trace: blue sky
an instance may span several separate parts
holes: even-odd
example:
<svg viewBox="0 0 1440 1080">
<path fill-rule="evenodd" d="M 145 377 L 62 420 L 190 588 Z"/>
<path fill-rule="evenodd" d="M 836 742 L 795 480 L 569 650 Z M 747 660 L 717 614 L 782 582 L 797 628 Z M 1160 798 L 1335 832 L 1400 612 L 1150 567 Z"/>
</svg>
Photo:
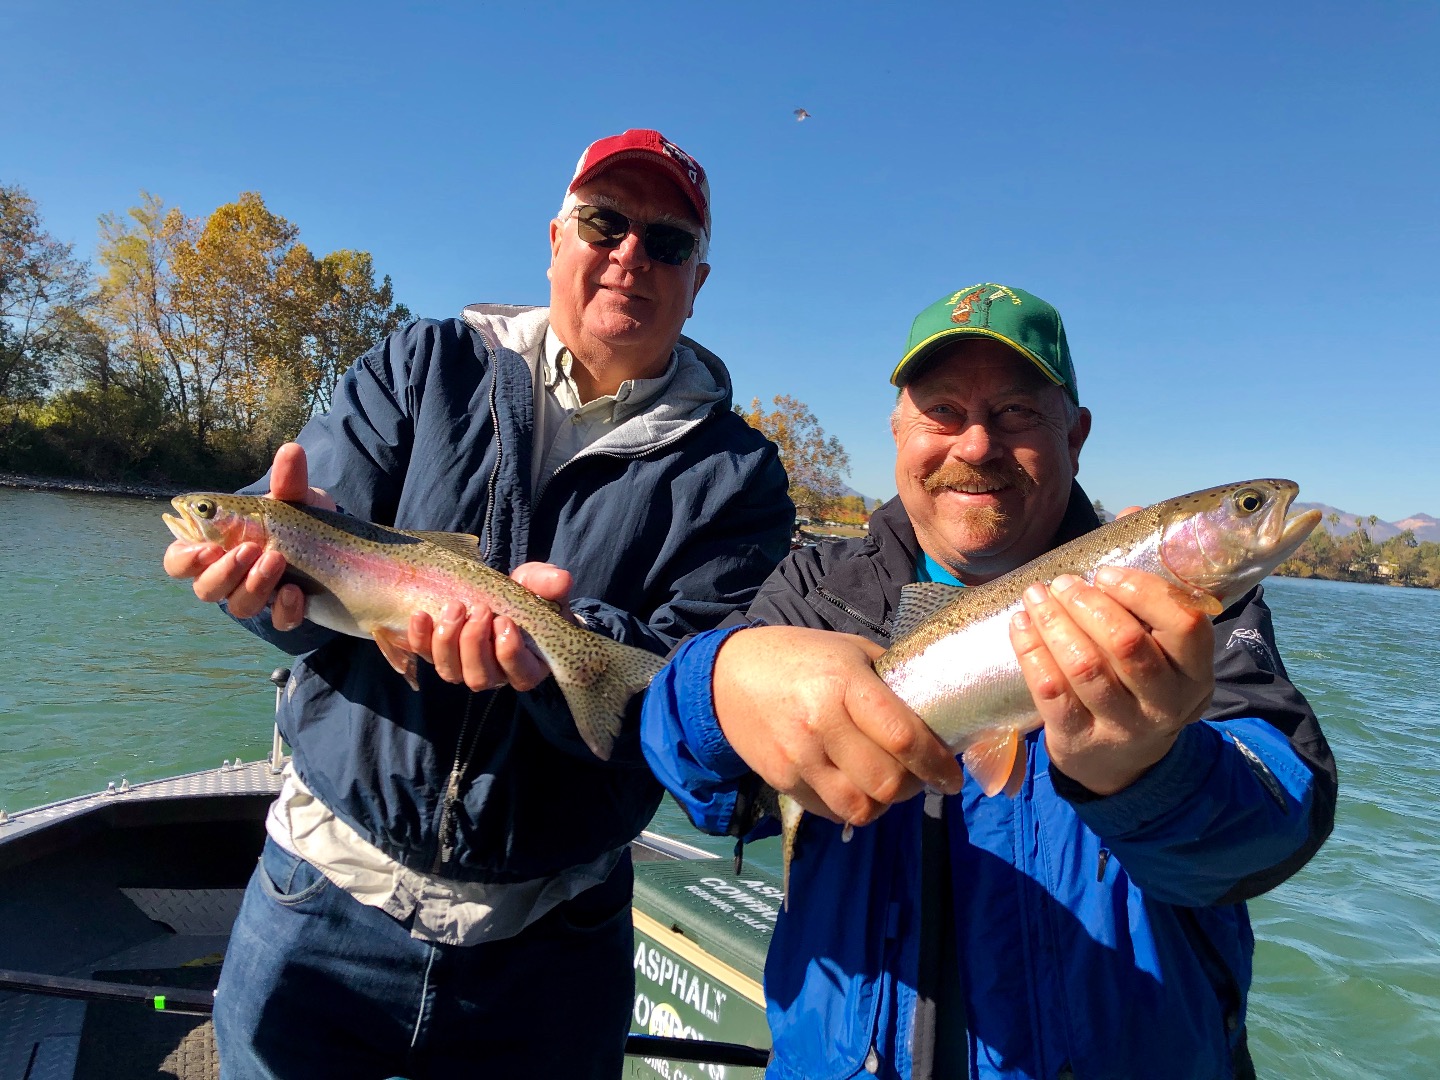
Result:
<svg viewBox="0 0 1440 1080">
<path fill-rule="evenodd" d="M 1 180 L 29 190 L 51 231 L 91 255 L 99 215 L 136 205 L 143 189 L 197 217 L 251 189 L 296 225 L 312 250 L 366 249 L 416 313 L 446 317 L 471 301 L 546 302 L 546 226 L 584 144 L 631 126 L 656 127 L 697 157 L 712 176 L 715 267 L 688 330 L 728 361 L 740 401 L 788 393 L 802 399 L 852 456 L 851 484 L 869 496 L 893 495 L 889 376 L 914 314 L 941 295 L 983 279 L 1021 286 L 1055 303 L 1064 317 L 1094 431 L 1082 457 L 1081 482 L 1112 510 L 1235 479 L 1281 475 L 1299 481 L 1303 498 L 1390 520 L 1440 509 L 1440 7 L 1431 2 L 1145 3 L 544 3 L 385 5 L 369 3 L 111 4 L 8 0 L 0 11 Z"/>
</svg>

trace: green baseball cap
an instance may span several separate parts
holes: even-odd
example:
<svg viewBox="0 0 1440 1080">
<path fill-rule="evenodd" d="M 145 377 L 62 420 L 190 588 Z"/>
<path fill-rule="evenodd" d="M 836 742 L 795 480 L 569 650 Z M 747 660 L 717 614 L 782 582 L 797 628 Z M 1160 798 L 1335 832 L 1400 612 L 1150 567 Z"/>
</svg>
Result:
<svg viewBox="0 0 1440 1080">
<path fill-rule="evenodd" d="M 926 361 L 940 348 L 959 336 L 982 336 L 1002 341 L 1030 360 L 1051 382 L 1064 388 L 1070 398 L 1078 404 L 1077 382 L 1062 320 L 1053 306 L 1023 290 L 989 282 L 969 286 L 947 294 L 917 315 L 910 330 L 906 351 L 891 374 L 891 383 L 899 388 L 917 375 Z"/>
</svg>

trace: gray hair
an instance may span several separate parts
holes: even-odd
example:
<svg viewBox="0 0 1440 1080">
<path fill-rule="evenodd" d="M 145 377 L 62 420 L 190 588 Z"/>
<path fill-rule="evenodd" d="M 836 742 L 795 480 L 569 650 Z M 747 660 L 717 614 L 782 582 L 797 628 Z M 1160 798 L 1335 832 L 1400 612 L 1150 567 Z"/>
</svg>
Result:
<svg viewBox="0 0 1440 1080">
<path fill-rule="evenodd" d="M 694 233 L 698 240 L 695 257 L 698 263 L 708 263 L 709 239 L 703 228 L 697 230 L 694 222 L 686 218 L 668 214 L 663 214 L 653 219 L 651 223 L 671 225 Z M 581 202 L 576 192 L 567 193 L 555 220 L 562 226 Z M 595 194 L 588 197 L 587 203 L 624 213 L 617 201 L 603 194 Z"/>
</svg>

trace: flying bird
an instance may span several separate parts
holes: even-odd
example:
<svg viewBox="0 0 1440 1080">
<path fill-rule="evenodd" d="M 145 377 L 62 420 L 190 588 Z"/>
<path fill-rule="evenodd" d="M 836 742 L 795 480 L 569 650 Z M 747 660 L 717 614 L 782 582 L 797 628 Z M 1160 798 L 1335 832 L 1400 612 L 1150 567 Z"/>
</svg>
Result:
<svg viewBox="0 0 1440 1080">
<path fill-rule="evenodd" d="M 794 110 L 794 114 L 798 122 L 802 121 L 811 116 L 811 115 L 805 108 L 798 108 Z"/>
</svg>

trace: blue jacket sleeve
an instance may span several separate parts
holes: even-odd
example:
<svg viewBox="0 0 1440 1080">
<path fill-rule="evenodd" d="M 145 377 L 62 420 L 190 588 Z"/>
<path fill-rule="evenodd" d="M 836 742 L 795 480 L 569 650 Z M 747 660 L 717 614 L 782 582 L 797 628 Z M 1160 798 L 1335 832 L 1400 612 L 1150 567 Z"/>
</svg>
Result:
<svg viewBox="0 0 1440 1080">
<path fill-rule="evenodd" d="M 712 677 L 719 648 L 739 626 L 729 626 L 694 636 L 682 644 L 647 689 L 642 707 L 641 742 L 645 758 L 662 785 L 673 795 L 697 828 L 721 836 L 731 831 L 741 782 L 751 774 L 748 767 L 728 743 L 716 719 L 712 691 Z"/>
<path fill-rule="evenodd" d="M 1186 727 L 1169 754 L 1139 781 L 1114 796 L 1075 804 L 1078 815 L 1102 841 L 1146 894 L 1162 902 L 1191 906 L 1237 902 L 1264 890 L 1241 888 L 1248 879 L 1262 880 L 1266 871 L 1283 864 L 1309 840 L 1312 802 L 1316 799 L 1314 776 L 1275 727 L 1257 717 L 1216 723 L 1204 721 Z"/>
<path fill-rule="evenodd" d="M 1207 718 L 1184 729 L 1168 755 L 1134 785 L 1109 797 L 1099 798 L 1051 767 L 1055 786 L 1147 894 L 1166 902 L 1188 906 L 1236 903 L 1257 896 L 1285 880 L 1307 862 L 1332 830 L 1337 787 L 1336 766 L 1312 709 L 1289 680 L 1275 644 L 1269 611 L 1258 589 L 1216 620 L 1216 692 Z"/>
</svg>

